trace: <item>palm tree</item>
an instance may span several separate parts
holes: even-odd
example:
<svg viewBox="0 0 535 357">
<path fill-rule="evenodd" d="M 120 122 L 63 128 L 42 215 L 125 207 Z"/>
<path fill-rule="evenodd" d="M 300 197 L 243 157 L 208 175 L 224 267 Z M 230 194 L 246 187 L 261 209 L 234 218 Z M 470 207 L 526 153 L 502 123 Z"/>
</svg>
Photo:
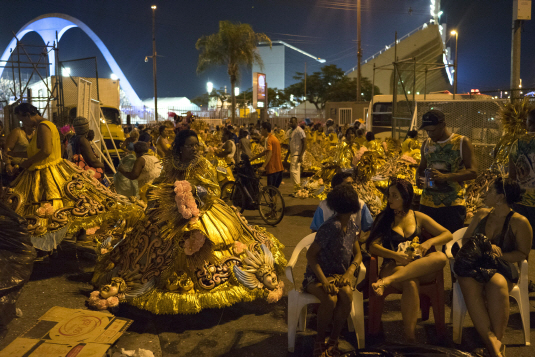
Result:
<svg viewBox="0 0 535 357">
<path fill-rule="evenodd" d="M 234 90 L 236 82 L 239 78 L 240 74 L 240 66 L 251 66 L 256 63 L 263 69 L 263 62 L 260 56 L 256 50 L 258 43 L 263 42 L 268 43 L 271 49 L 271 41 L 269 37 L 263 33 L 255 33 L 249 24 L 233 23 L 229 21 L 219 21 L 219 32 L 208 36 L 203 36 L 197 40 L 196 49 L 200 51 L 197 69 L 197 73 L 201 73 L 211 67 L 216 66 L 226 65 L 231 84 L 232 112 L 232 122 L 235 122 L 235 112 L 236 102 Z"/>
</svg>

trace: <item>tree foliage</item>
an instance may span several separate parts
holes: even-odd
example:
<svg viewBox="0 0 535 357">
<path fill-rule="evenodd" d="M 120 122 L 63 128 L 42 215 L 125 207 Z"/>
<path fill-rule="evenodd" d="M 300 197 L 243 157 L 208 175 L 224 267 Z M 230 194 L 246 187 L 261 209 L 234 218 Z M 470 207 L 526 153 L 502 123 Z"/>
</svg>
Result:
<svg viewBox="0 0 535 357">
<path fill-rule="evenodd" d="M 231 84 L 232 112 L 232 119 L 235 120 L 235 114 L 236 100 L 234 94 L 235 85 L 240 76 L 240 66 L 251 66 L 256 63 L 262 68 L 263 64 L 262 60 L 256 49 L 259 42 L 267 42 L 271 48 L 271 41 L 268 36 L 262 33 L 255 33 L 249 24 L 233 23 L 229 21 L 219 21 L 219 32 L 208 36 L 203 36 L 197 40 L 196 49 L 200 51 L 197 68 L 197 72 L 201 73 L 212 67 L 226 65 Z"/>
<path fill-rule="evenodd" d="M 318 71 L 311 74 L 307 74 L 306 87 L 306 100 L 315 105 L 316 109 L 320 110 L 324 109 L 326 102 L 357 101 L 356 86 L 356 79 L 345 76 L 342 69 L 333 64 L 324 66 Z M 298 103 L 303 102 L 301 99 L 304 95 L 304 73 L 298 72 L 293 78 L 300 81 L 286 88 L 285 92 L 288 96 L 293 95 Z M 363 77 L 361 81 L 362 94 L 362 99 L 366 101 L 371 100 L 372 88 L 372 84 L 368 78 Z M 379 88 L 375 85 L 375 95 L 380 94 Z"/>
<path fill-rule="evenodd" d="M 289 106 L 290 102 L 290 98 L 285 91 L 277 88 L 268 88 L 268 108 L 277 108 L 281 107 L 283 108 Z M 247 90 L 238 97 L 238 102 L 240 107 L 253 105 L 253 96 L 252 87 Z M 245 98 L 245 101 L 242 99 Z"/>
</svg>

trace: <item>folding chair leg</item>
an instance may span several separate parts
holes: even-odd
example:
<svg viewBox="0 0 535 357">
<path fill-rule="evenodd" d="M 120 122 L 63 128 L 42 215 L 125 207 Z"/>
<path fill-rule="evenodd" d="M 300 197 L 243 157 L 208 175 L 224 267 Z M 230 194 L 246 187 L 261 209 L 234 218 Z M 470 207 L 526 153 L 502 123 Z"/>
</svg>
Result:
<svg viewBox="0 0 535 357">
<path fill-rule="evenodd" d="M 459 283 L 455 282 L 453 285 L 453 298 L 452 305 L 453 319 L 452 323 L 453 331 L 453 339 L 454 343 L 458 344 L 462 344 L 462 332 L 465 315 L 467 310 Z"/>
<path fill-rule="evenodd" d="M 363 294 L 359 292 L 353 293 L 353 299 L 352 310 L 350 316 L 352 324 L 351 324 L 356 334 L 358 344 L 358 348 L 361 349 L 365 348 L 365 330 L 364 319 L 363 298 Z"/>
<path fill-rule="evenodd" d="M 300 331 L 305 331 L 306 329 L 306 325 L 307 309 L 307 304 L 300 309 L 298 317 L 298 323 L 297 330 Z"/>
<path fill-rule="evenodd" d="M 520 297 L 517 302 L 519 306 L 523 328 L 525 343 L 526 346 L 530 345 L 530 308 L 528 292 L 521 292 Z"/>
<path fill-rule="evenodd" d="M 292 353 L 294 352 L 295 344 L 295 340 L 298 322 L 298 317 L 299 311 L 297 311 L 298 297 L 298 292 L 292 289 L 288 294 L 288 351 Z"/>
</svg>

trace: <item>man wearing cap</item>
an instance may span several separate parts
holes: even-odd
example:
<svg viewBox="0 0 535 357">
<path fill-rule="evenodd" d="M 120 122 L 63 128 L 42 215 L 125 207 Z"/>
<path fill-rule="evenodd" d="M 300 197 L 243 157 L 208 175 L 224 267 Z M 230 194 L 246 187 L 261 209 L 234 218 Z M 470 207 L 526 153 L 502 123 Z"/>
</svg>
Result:
<svg viewBox="0 0 535 357">
<path fill-rule="evenodd" d="M 420 211 L 426 214 L 451 232 L 455 231 L 463 227 L 466 216 L 465 197 L 465 188 L 464 181 L 475 179 L 477 175 L 477 171 L 473 147 L 468 138 L 462 135 L 450 133 L 446 126 L 444 114 L 438 110 L 431 110 L 423 115 L 422 124 L 419 129 L 427 131 L 428 139 L 421 145 L 421 162 L 416 174 L 416 180 L 419 187 L 424 187 L 420 202 Z"/>
</svg>

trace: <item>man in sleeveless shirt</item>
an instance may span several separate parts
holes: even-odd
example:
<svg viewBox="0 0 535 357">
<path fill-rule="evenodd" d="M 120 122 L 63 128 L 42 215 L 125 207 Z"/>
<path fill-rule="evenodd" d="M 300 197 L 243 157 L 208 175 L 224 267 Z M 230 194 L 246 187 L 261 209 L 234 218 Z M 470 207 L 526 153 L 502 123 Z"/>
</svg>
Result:
<svg viewBox="0 0 535 357">
<path fill-rule="evenodd" d="M 527 218 L 531 226 L 535 228 L 535 108 L 528 113 L 526 124 L 527 133 L 516 140 L 513 144 L 509 158 L 509 174 L 511 179 L 516 180 L 524 191 L 521 201 L 513 206 L 514 210 Z M 535 243 L 532 239 L 532 249 L 535 249 Z"/>
<path fill-rule="evenodd" d="M 427 131 L 428 139 L 421 145 L 421 162 L 416 174 L 416 180 L 419 186 L 424 188 L 420 202 L 420 212 L 425 213 L 452 233 L 463 227 L 466 216 L 465 197 L 465 188 L 464 181 L 475 179 L 477 175 L 477 171 L 473 147 L 468 138 L 462 135 L 450 133 L 446 126 L 444 114 L 438 110 L 431 110 L 423 115 L 422 124 L 419 129 Z M 427 179 L 434 181 L 431 187 L 425 179 L 425 169 L 429 170 Z"/>
</svg>

